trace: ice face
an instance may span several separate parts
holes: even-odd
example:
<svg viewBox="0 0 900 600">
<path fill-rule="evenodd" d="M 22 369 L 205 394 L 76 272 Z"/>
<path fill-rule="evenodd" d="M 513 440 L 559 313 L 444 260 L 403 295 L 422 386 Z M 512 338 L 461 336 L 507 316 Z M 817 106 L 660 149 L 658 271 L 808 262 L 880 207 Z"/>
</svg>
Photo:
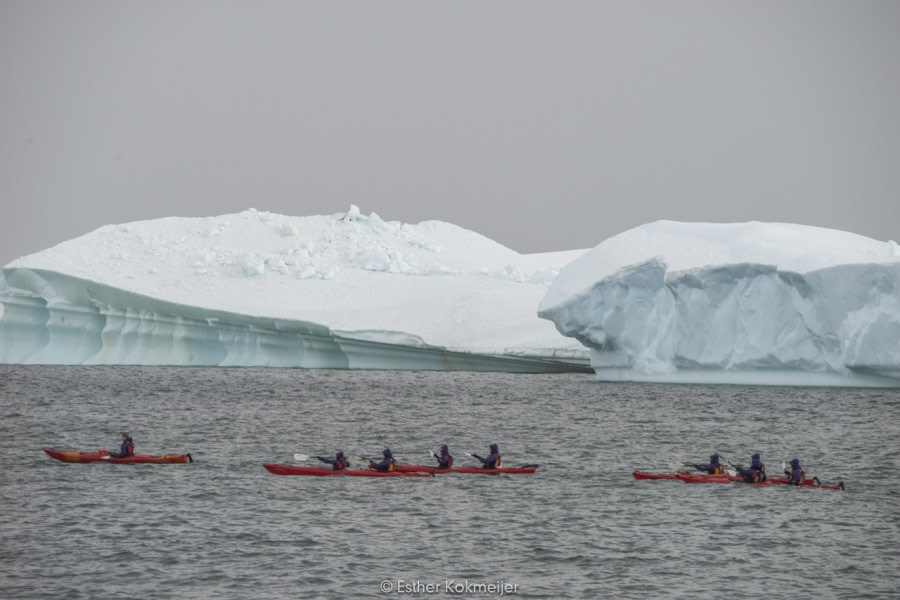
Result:
<svg viewBox="0 0 900 600">
<path fill-rule="evenodd" d="M 843 232 L 788 224 L 693 224 L 657 222 L 625 232 L 604 242 L 563 269 L 539 305 L 539 316 L 553 321 L 562 334 L 573 337 L 591 349 L 591 364 L 600 379 L 645 381 L 900 386 L 900 258 L 894 245 Z"/>
<path fill-rule="evenodd" d="M 473 232 L 436 220 L 415 225 L 384 221 L 375 214 L 366 216 L 354 207 L 346 213 L 328 216 L 289 217 L 256 211 L 202 219 L 164 219 L 103 227 L 95 232 L 9 264 L 0 280 L 0 363 L 223 365 L 406 369 L 449 369 L 542 372 L 588 370 L 588 351 L 573 340 L 559 336 L 551 324 L 536 317 L 535 307 L 560 267 L 573 256 L 569 253 L 523 256 Z"/>
</svg>

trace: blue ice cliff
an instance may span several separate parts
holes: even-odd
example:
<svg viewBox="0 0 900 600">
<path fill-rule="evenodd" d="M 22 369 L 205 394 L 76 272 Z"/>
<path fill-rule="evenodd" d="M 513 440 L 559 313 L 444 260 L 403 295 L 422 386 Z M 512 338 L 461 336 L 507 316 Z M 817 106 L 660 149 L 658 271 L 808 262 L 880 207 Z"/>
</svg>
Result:
<svg viewBox="0 0 900 600">
<path fill-rule="evenodd" d="M 591 365 L 601 380 L 624 381 L 871 386 L 900 386 L 900 246 L 841 231 L 781 223 L 708 224 L 659 221 L 611 237 L 563 268 L 538 306 L 540 316 L 553 322 L 562 334 L 578 340 L 591 351 Z"/>
</svg>

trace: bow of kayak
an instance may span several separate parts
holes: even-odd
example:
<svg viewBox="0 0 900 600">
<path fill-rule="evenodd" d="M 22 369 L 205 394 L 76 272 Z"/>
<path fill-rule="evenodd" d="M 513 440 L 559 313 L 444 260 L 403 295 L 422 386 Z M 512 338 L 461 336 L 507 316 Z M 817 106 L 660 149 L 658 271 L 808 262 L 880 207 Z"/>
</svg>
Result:
<svg viewBox="0 0 900 600">
<path fill-rule="evenodd" d="M 327 468 L 310 466 L 277 464 L 271 463 L 264 463 L 263 467 L 271 473 L 277 475 L 322 476 L 345 476 L 368 477 L 431 477 L 432 473 L 392 471 L 394 472 L 381 472 L 372 470 L 354 469 L 335 470 Z"/>
<path fill-rule="evenodd" d="M 72 450 L 61 450 L 43 447 L 43 451 L 53 459 L 69 463 L 82 463 L 101 462 L 117 464 L 139 464 L 143 463 L 156 464 L 182 464 L 194 461 L 189 453 L 184 454 L 146 455 L 135 455 L 124 458 L 114 458 L 104 451 L 84 452 Z"/>
<path fill-rule="evenodd" d="M 815 478 L 811 479 L 808 479 L 802 482 L 799 487 L 805 487 L 826 489 L 833 490 L 844 490 L 845 488 L 843 482 L 841 481 L 836 484 L 826 484 L 816 483 L 819 481 Z M 785 485 L 790 485 L 787 478 L 781 477 L 771 477 L 766 480 L 766 483 Z"/>
</svg>

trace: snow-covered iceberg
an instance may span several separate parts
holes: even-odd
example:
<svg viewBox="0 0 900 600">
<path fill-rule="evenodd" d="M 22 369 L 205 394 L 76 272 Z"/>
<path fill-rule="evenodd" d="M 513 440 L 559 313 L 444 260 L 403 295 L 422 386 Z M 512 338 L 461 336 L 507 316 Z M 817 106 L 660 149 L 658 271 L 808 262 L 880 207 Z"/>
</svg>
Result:
<svg viewBox="0 0 900 600">
<path fill-rule="evenodd" d="M 414 225 L 383 221 L 376 214 L 362 215 L 354 205 L 349 212 L 329 216 L 291 217 L 252 210 L 238 214 L 206 218 L 169 218 L 103 227 L 82 237 L 7 264 L 0 285 L 0 363 L 279 366 L 330 368 L 448 369 L 526 372 L 590 371 L 588 351 L 572 339 L 560 336 L 550 323 L 537 318 L 535 308 L 559 269 L 580 252 L 521 255 L 474 232 L 435 220 Z"/>
<path fill-rule="evenodd" d="M 625 232 L 606 240 L 562 269 L 539 305 L 539 316 L 553 321 L 560 332 L 579 340 L 591 350 L 591 364 L 600 380 L 871 386 L 900 386 L 900 247 L 894 242 L 880 242 L 852 233 L 799 225 L 772 223 L 707 224 L 658 221 Z"/>
</svg>

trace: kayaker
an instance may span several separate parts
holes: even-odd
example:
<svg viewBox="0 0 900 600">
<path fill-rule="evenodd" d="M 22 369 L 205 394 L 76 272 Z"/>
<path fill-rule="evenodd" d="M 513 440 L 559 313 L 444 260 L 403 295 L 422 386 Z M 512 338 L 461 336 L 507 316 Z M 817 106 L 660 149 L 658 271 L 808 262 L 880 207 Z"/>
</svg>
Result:
<svg viewBox="0 0 900 600">
<path fill-rule="evenodd" d="M 790 461 L 791 471 L 786 470 L 784 471 L 788 478 L 788 484 L 796 486 L 802 485 L 805 480 L 805 472 L 800 465 L 799 458 L 794 458 Z"/>
<path fill-rule="evenodd" d="M 389 448 L 386 448 L 383 452 L 383 460 L 378 463 L 371 461 L 368 463 L 370 468 L 380 472 L 394 472 L 395 461 Z"/>
<path fill-rule="evenodd" d="M 717 475 L 724 474 L 724 469 L 720 463 L 718 454 L 716 453 L 710 455 L 710 463 L 706 465 L 702 465 L 694 464 L 693 467 L 700 471 L 704 471 L 710 475 Z"/>
<path fill-rule="evenodd" d="M 453 461 L 453 457 L 449 453 L 449 449 L 446 444 L 441 446 L 440 451 L 440 456 L 435 456 L 438 462 L 438 469 L 448 469 L 452 467 Z"/>
<path fill-rule="evenodd" d="M 751 467 L 745 468 L 741 465 L 736 466 L 738 473 L 746 483 L 758 483 L 766 480 L 765 466 L 761 461 L 759 453 L 754 453 L 751 458 Z"/>
<path fill-rule="evenodd" d="M 333 459 L 328 457 L 316 456 L 319 461 L 332 465 L 332 470 L 338 471 L 340 470 L 344 470 L 350 466 L 349 460 L 344 455 L 343 451 L 338 451 Z"/>
<path fill-rule="evenodd" d="M 482 468 L 491 469 L 499 468 L 501 465 L 501 457 L 499 453 L 499 449 L 498 444 L 494 443 L 489 446 L 490 454 L 487 458 L 483 458 L 476 454 L 471 455 L 482 463 Z"/>
<path fill-rule="evenodd" d="M 764 463 L 762 463 L 760 453 L 754 453 L 751 458 L 751 467 L 749 468 L 756 470 L 758 473 L 758 481 L 766 481 L 767 478 L 766 473 L 766 469 Z"/>
<path fill-rule="evenodd" d="M 120 447 L 120 451 L 117 453 L 109 453 L 110 458 L 126 458 L 134 455 L 134 443 L 132 438 L 127 433 L 123 432 L 121 433 L 122 443 Z"/>
</svg>

